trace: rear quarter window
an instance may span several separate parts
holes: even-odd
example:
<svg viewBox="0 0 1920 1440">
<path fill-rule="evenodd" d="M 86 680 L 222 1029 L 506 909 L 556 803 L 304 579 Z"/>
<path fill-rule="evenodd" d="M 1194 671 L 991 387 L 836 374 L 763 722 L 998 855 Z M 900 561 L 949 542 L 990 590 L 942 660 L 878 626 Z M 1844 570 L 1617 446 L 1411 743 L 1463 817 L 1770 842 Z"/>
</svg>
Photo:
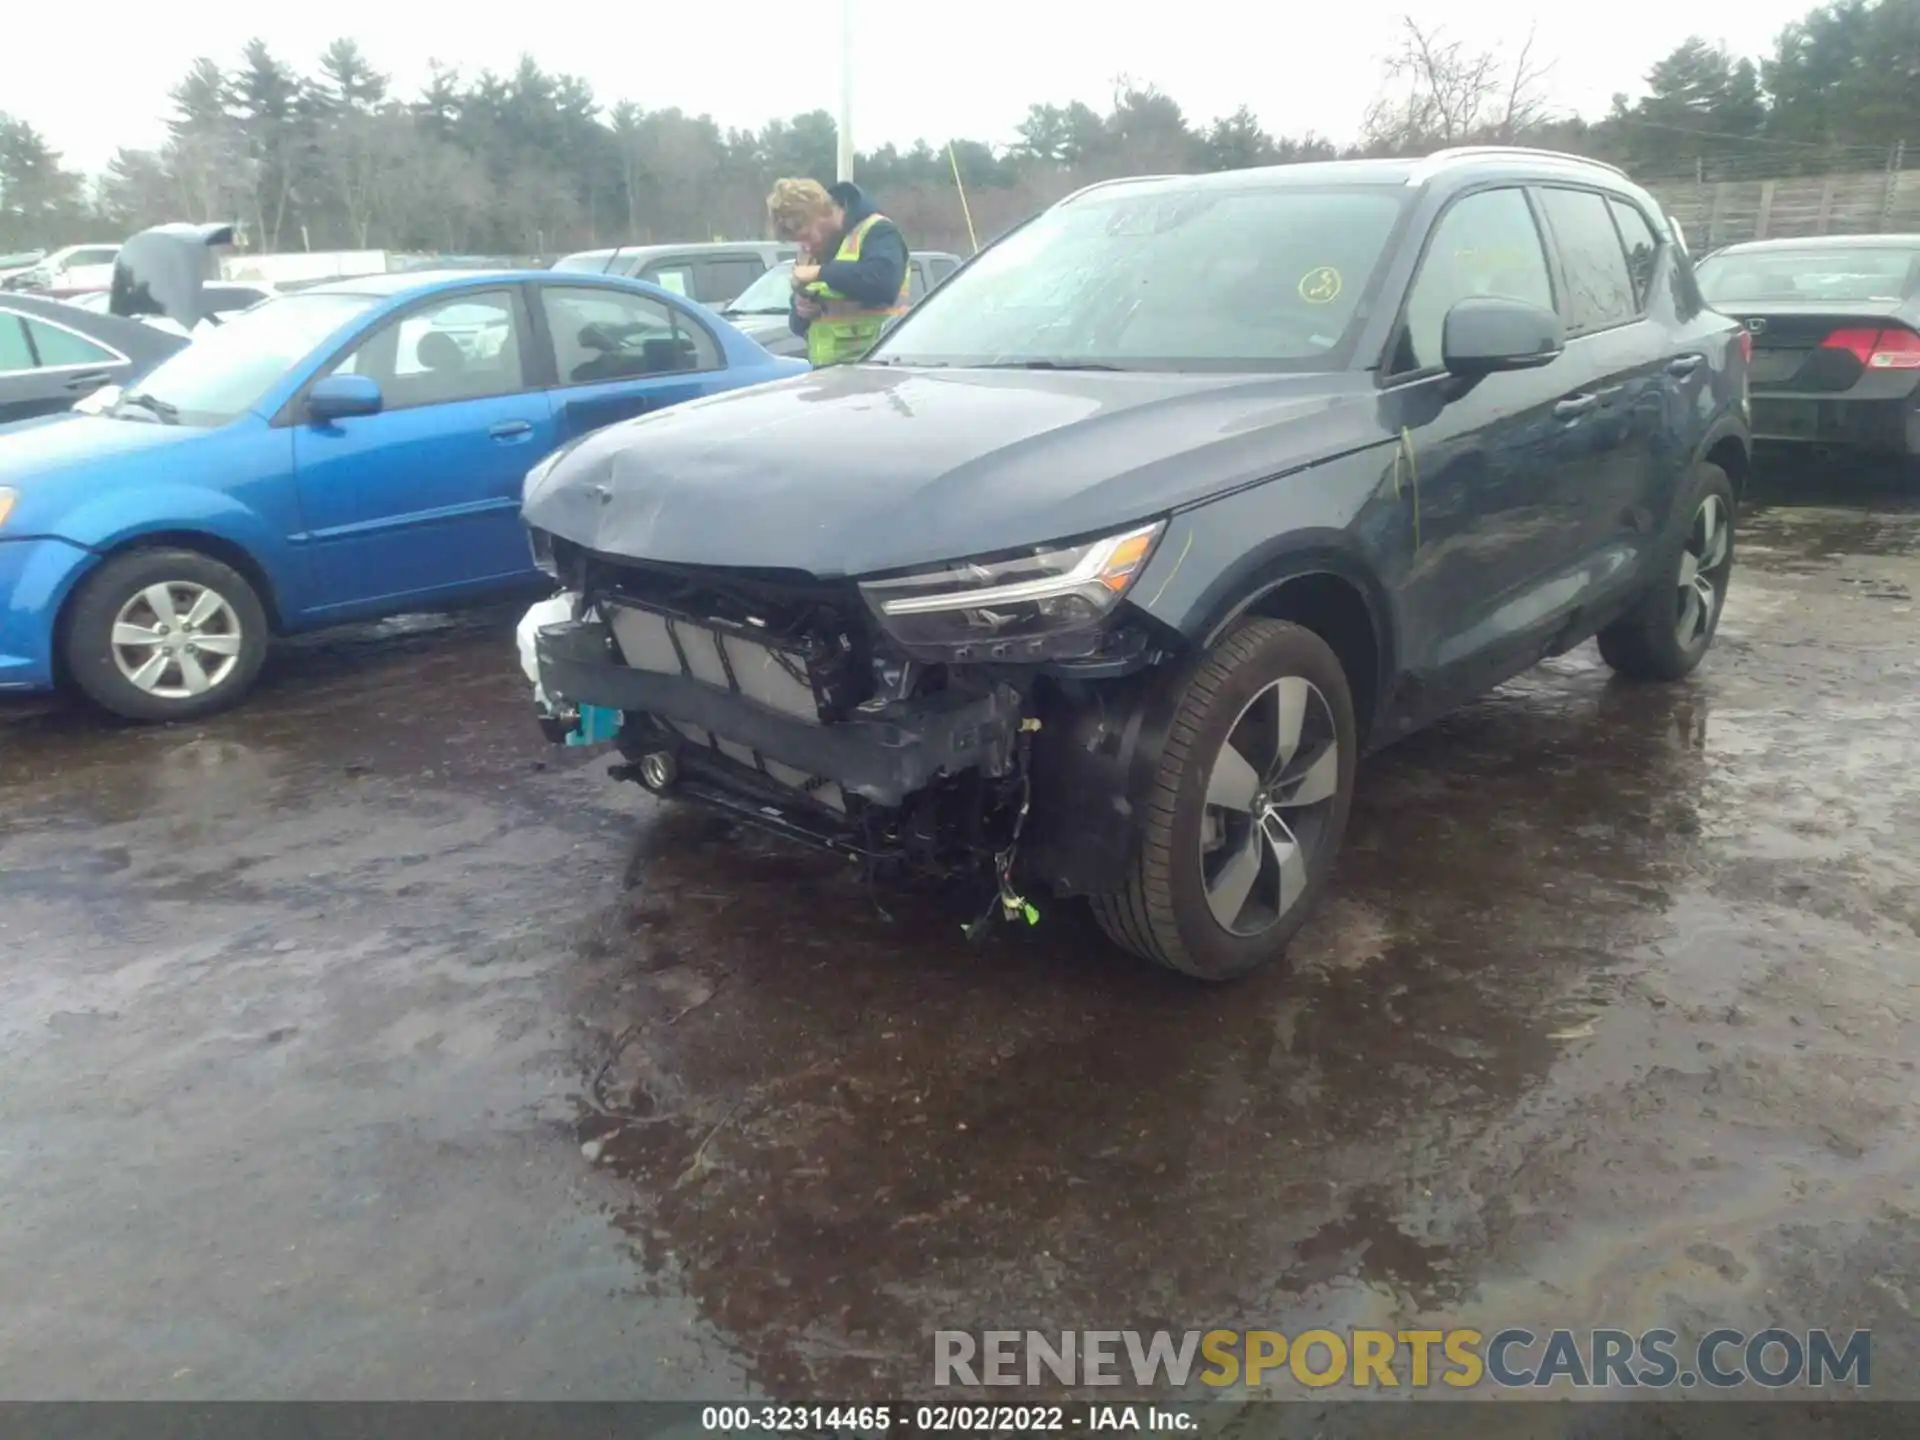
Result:
<svg viewBox="0 0 1920 1440">
<path fill-rule="evenodd" d="M 1648 302 L 1658 258 L 1658 240 L 1648 221 L 1636 206 L 1616 197 L 1610 197 L 1608 202 L 1625 248 L 1629 273 L 1633 286 L 1637 309 L 1644 310 Z"/>
</svg>

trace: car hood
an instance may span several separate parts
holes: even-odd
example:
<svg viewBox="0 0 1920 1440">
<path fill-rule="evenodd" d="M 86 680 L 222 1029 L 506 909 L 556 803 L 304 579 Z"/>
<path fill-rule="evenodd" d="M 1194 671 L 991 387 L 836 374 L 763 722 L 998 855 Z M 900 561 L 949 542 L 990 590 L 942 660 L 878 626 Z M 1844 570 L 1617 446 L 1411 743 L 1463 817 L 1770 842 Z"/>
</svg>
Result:
<svg viewBox="0 0 1920 1440">
<path fill-rule="evenodd" d="M 527 489 L 527 523 L 602 554 L 691 565 L 803 570 L 819 577 L 860 575 L 1012 549 L 1116 527 L 1379 440 L 1376 392 L 1367 374 L 1275 376 L 913 369 L 869 365 L 836 367 L 676 407 L 596 432 L 557 458 Z"/>
<path fill-rule="evenodd" d="M 70 482 L 100 475 L 101 468 L 122 460 L 138 464 L 145 456 L 169 446 L 187 443 L 210 432 L 197 428 L 65 413 L 0 426 L 0 482 L 21 491 L 22 510 L 14 516 L 8 531 L 14 530 L 37 500 Z"/>
</svg>

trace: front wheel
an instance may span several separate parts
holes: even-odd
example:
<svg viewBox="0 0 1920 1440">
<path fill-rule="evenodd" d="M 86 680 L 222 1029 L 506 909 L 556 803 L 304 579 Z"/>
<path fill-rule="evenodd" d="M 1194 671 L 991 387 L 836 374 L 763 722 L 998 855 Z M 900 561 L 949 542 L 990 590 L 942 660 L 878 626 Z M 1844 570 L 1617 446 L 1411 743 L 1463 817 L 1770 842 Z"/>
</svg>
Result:
<svg viewBox="0 0 1920 1440">
<path fill-rule="evenodd" d="M 1357 760 L 1357 734 L 1349 686 L 1337 656 L 1319 636 L 1297 624 L 1259 618 L 1240 623 L 1192 671 L 1165 742 L 1151 795 L 1143 812 L 1141 849 L 1125 889 L 1093 900 L 1094 917 L 1112 940 L 1144 958 L 1197 978 L 1226 981 L 1279 958 L 1323 889 L 1347 821 Z"/>
<path fill-rule="evenodd" d="M 109 559 L 85 584 L 70 613 L 64 639 L 66 664 L 75 683 L 94 703 L 123 718 L 151 722 L 197 719 L 236 704 L 251 686 L 265 658 L 269 631 L 264 609 L 252 585 L 234 569 L 199 552 L 177 549 L 136 550 Z"/>
</svg>

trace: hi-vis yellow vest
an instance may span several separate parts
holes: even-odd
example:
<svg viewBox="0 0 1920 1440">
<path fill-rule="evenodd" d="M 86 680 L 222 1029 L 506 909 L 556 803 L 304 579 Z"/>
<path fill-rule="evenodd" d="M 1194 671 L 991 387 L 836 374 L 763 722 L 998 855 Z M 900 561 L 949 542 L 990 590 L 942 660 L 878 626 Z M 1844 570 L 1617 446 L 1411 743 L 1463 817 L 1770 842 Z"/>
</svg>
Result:
<svg viewBox="0 0 1920 1440">
<path fill-rule="evenodd" d="M 877 309 L 848 298 L 819 280 L 805 287 L 805 293 L 820 302 L 823 312 L 810 323 L 807 333 L 808 358 L 815 367 L 858 361 L 873 346 L 887 320 L 908 310 L 910 265 L 903 275 L 898 296 L 893 305 Z M 865 218 L 842 238 L 834 259 L 838 261 L 859 261 L 865 235 L 885 217 L 875 213 Z"/>
</svg>

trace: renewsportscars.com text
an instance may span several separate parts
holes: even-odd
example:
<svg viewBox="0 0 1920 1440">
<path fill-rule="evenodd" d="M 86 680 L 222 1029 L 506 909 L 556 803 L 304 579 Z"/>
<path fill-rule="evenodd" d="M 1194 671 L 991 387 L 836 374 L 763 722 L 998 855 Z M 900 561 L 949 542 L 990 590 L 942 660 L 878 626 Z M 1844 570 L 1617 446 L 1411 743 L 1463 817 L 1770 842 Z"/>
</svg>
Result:
<svg viewBox="0 0 1920 1440">
<path fill-rule="evenodd" d="M 1631 1389 L 1840 1386 L 1864 1389 L 1871 1384 L 1871 1332 L 1718 1329 L 1687 1341 L 1671 1330 L 1531 1330 L 1511 1327 L 1490 1333 L 1455 1327 L 1443 1330 L 1313 1329 L 1292 1333 L 1270 1330 L 1151 1331 L 937 1331 L 934 1336 L 935 1386 L 1110 1385 L 1179 1389 L 1193 1382 L 1210 1387 L 1340 1386 L 1364 1389 L 1570 1386 L 1577 1389 Z"/>
</svg>

